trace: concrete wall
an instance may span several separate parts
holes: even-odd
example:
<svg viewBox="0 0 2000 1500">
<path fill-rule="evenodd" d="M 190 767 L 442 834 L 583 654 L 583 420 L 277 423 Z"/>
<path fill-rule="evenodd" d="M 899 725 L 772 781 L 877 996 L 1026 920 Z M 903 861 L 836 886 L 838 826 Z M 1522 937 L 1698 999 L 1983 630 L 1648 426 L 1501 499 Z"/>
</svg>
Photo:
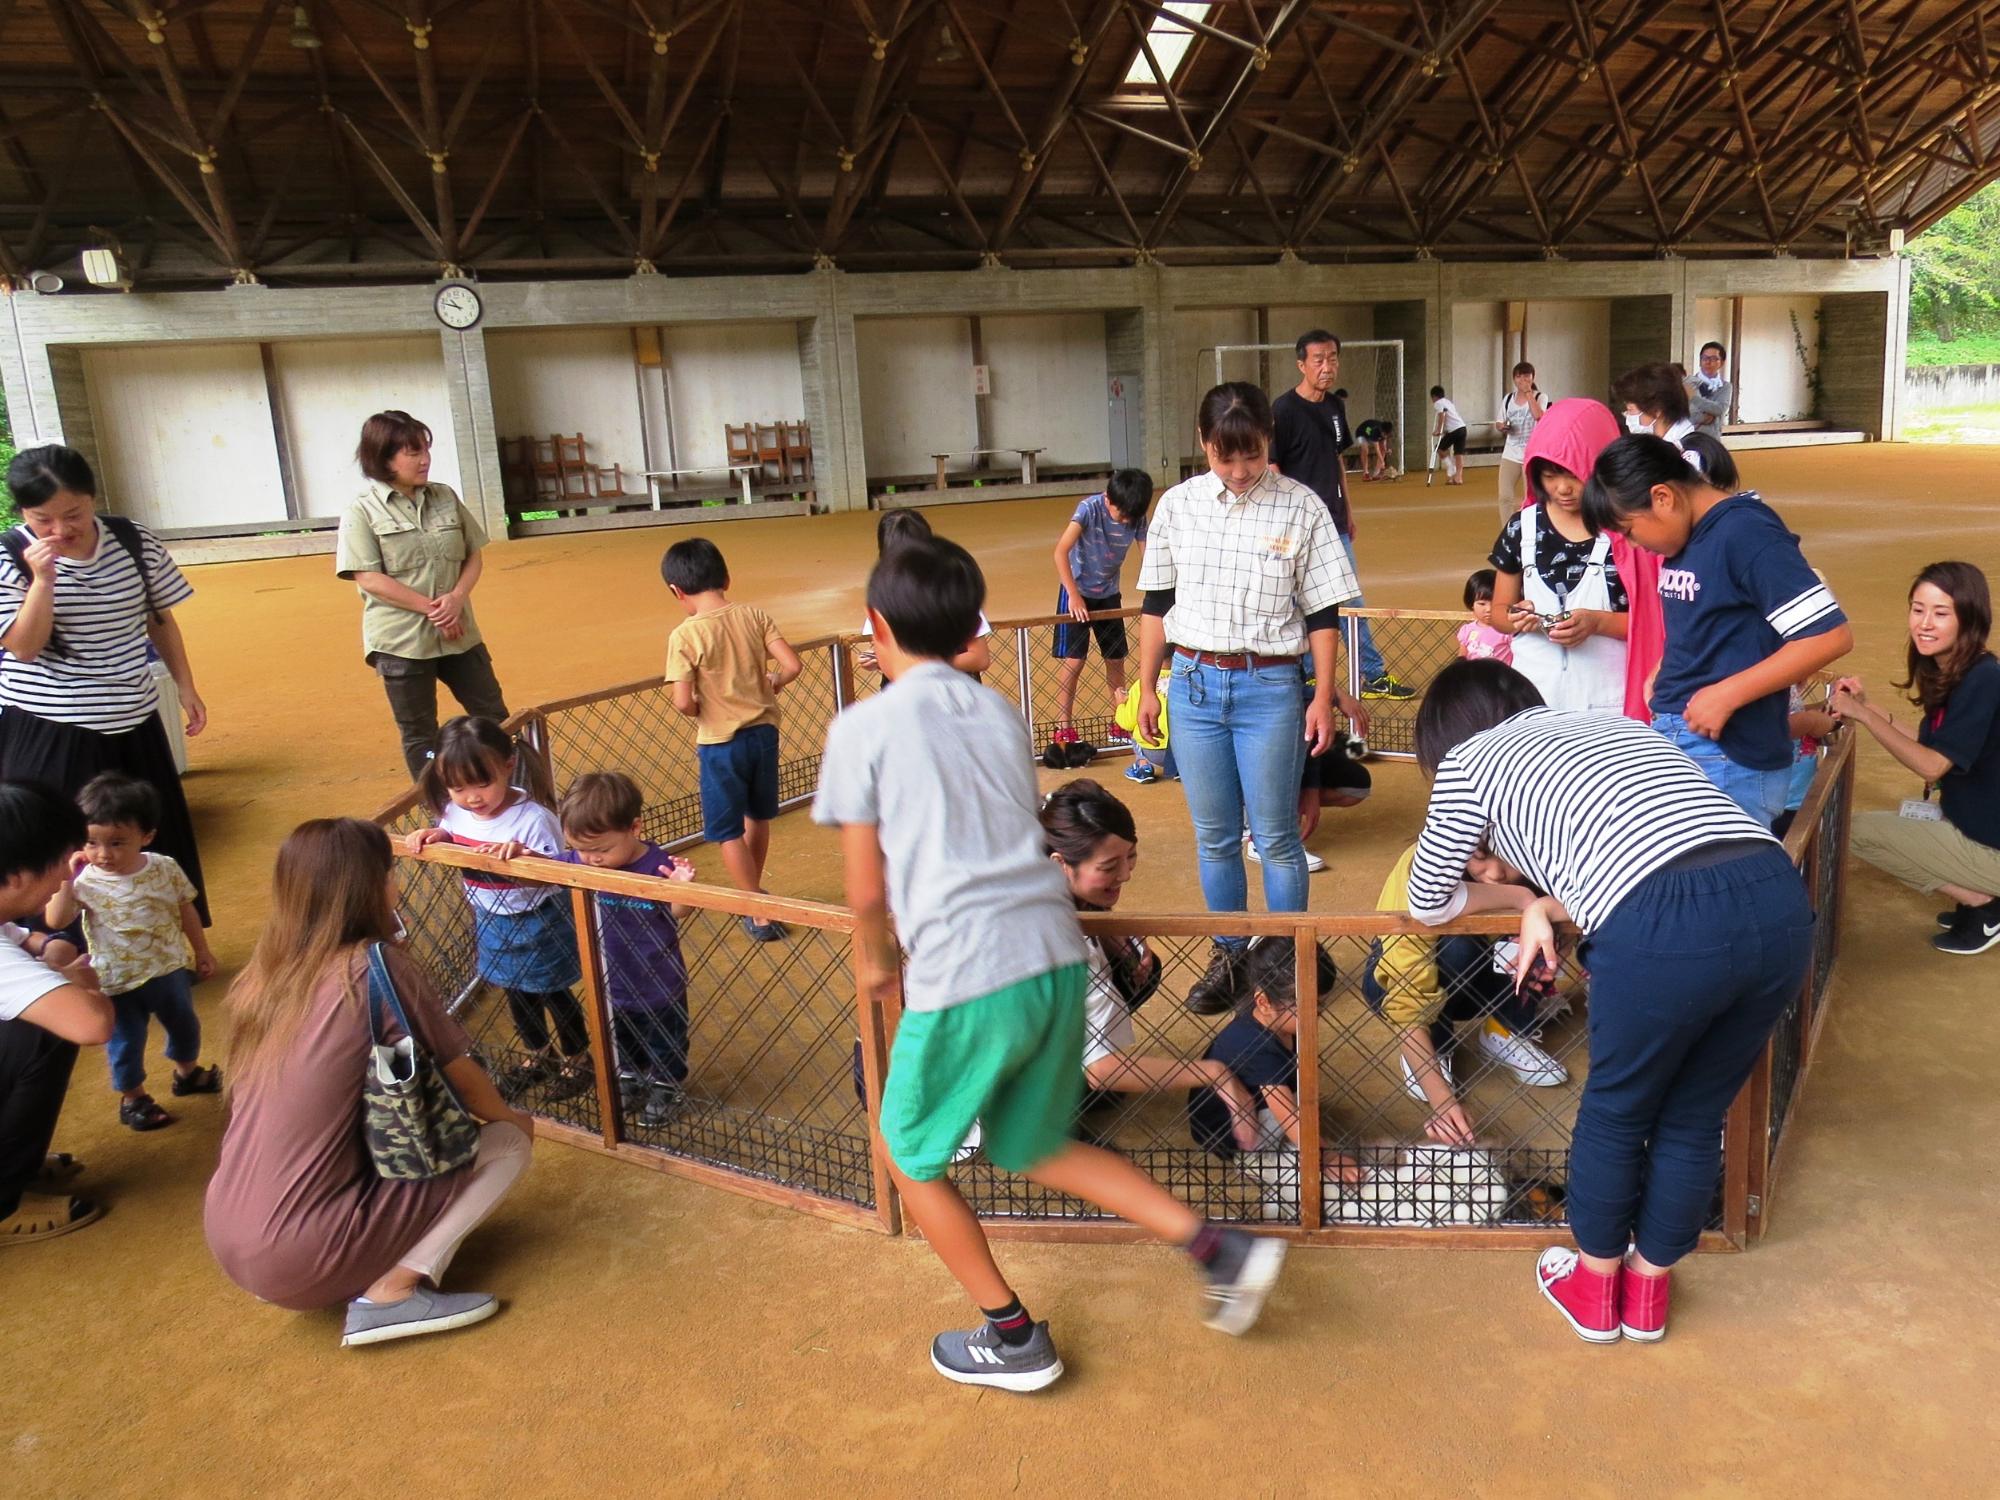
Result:
<svg viewBox="0 0 2000 1500">
<path fill-rule="evenodd" d="M 962 318 L 857 319 L 854 332 L 866 470 L 870 476 L 915 475 L 931 472 L 934 452 L 963 452 L 977 446 L 977 427 L 972 380 L 973 357 L 969 322 Z"/>
<path fill-rule="evenodd" d="M 1042 447 L 1041 464 L 1051 466 L 1106 463 L 1110 450 L 1106 392 L 1108 372 L 1105 318 L 1096 312 L 985 317 L 981 321 L 985 358 L 990 370 L 989 435 L 993 447 Z"/>
<path fill-rule="evenodd" d="M 1669 294 L 1613 298 L 1610 304 L 1608 368 L 1611 380 L 1639 365 L 1679 359 L 1673 336 L 1673 299 Z M 1684 362 L 1686 368 L 1694 368 L 1692 362 Z"/>
<path fill-rule="evenodd" d="M 1455 305 L 1517 300 L 1549 305 L 1529 324 L 1529 353 L 1549 394 L 1598 393 L 1610 378 L 1610 300 L 1666 298 L 1669 348 L 1687 350 L 1702 298 L 1875 296 L 1883 318 L 1859 318 L 1860 303 L 1839 304 L 1840 364 L 1858 370 L 1857 341 L 1879 322 L 1881 339 L 1867 359 L 1895 377 L 1842 375 L 1838 408 L 1850 421 L 1875 389 L 1866 430 L 1894 431 L 1908 269 L 1898 260 L 1318 265 L 1289 261 L 1230 267 L 968 272 L 861 276 L 832 271 L 776 277 L 685 278 L 643 275 L 620 280 L 484 284 L 484 320 L 468 333 L 441 332 L 431 313 L 433 287 L 415 285 L 293 290 L 246 288 L 173 294 L 12 296 L 0 325 L 0 370 L 17 426 L 25 437 L 71 438 L 93 455 L 105 442 L 94 429 L 76 351 L 100 346 L 420 337 L 438 349 L 463 494 L 503 532 L 489 341 L 519 329 L 760 324 L 793 329 L 804 416 L 813 424 L 820 504 L 837 509 L 866 505 L 865 470 L 883 470 L 870 439 L 903 455 L 966 444 L 955 391 L 941 409 L 961 441 L 941 444 L 897 413 L 872 410 L 867 390 L 896 384 L 866 324 L 888 318 L 955 321 L 1062 313 L 1098 319 L 1104 372 L 1131 376 L 1144 464 L 1168 483 L 1189 449 L 1197 380 L 1192 351 L 1227 327 L 1234 342 L 1254 339 L 1257 309 L 1286 318 L 1295 310 L 1372 309 L 1372 334 L 1406 339 L 1409 425 L 1420 427 L 1427 386 L 1456 379 Z M 1077 353 L 1072 376 L 1080 393 L 1097 360 Z M 1101 384 L 1087 401 L 1096 421 L 1105 411 Z"/>
<path fill-rule="evenodd" d="M 1527 358 L 1537 369 L 1537 381 L 1548 400 L 1577 396 L 1606 401 L 1613 372 L 1611 348 L 1612 299 L 1529 300 L 1525 315 L 1525 343 Z M 1459 404 L 1468 421 L 1497 418 L 1502 389 L 1497 386 L 1475 405 Z"/>
<path fill-rule="evenodd" d="M 624 327 L 579 327 L 575 328 L 495 331 L 485 340 L 496 430 L 504 438 L 584 435 L 586 459 L 599 466 L 622 465 L 628 489 L 644 488 L 637 476 L 649 467 L 632 330 Z"/>
<path fill-rule="evenodd" d="M 433 429 L 432 479 L 464 491 L 457 432 L 436 339 L 415 336 L 374 340 L 298 340 L 268 346 L 274 389 L 290 450 L 297 513 L 307 517 L 338 517 L 364 484 L 354 455 L 361 425 L 370 414 L 387 409 L 406 410 Z M 286 514 L 281 503 L 275 515 Z"/>
<path fill-rule="evenodd" d="M 1820 414 L 1835 425 L 1857 427 L 1880 435 L 1885 398 L 1891 394 L 1884 386 L 1891 373 L 1882 353 L 1888 341 L 1888 316 L 1895 299 L 1886 295 L 1865 292 L 1836 294 L 1820 298 L 1821 324 L 1820 365 Z"/>
<path fill-rule="evenodd" d="M 672 467 L 724 466 L 727 458 L 727 424 L 806 421 L 806 401 L 800 362 L 798 326 L 784 323 L 732 323 L 673 327 L 659 330 L 665 382 L 672 420 Z M 668 467 L 666 446 L 655 443 L 654 455 L 660 467 Z"/>
<path fill-rule="evenodd" d="M 1506 333 L 1506 304 L 1500 301 L 1458 302 L 1452 307 L 1452 360 L 1449 379 L 1440 381 L 1470 422 L 1497 416 L 1502 394 L 1507 388 L 1512 361 L 1507 357 L 1510 347 Z M 1433 419 L 1427 416 L 1423 420 L 1427 432 Z M 1545 387 L 1548 376 L 1539 376 Z"/>
</svg>

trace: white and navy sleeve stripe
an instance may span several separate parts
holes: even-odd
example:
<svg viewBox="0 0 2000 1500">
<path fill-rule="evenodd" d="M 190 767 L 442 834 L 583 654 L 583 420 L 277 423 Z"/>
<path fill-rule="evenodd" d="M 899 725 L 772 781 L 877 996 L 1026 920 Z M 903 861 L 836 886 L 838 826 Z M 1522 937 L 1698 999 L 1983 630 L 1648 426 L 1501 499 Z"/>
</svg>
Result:
<svg viewBox="0 0 2000 1500">
<path fill-rule="evenodd" d="M 1458 746 L 1440 765 L 1409 881 L 1411 916 L 1436 925 L 1463 909 L 1464 863 L 1483 841 L 1540 890 L 1557 898 L 1586 934 L 1602 926 L 1623 899 L 1648 876 L 1694 848 L 1739 840 L 1771 842 L 1771 835 L 1718 790 L 1684 753 L 1646 726 L 1621 716 L 1589 715 L 1542 708 L 1526 711 Z"/>
<path fill-rule="evenodd" d="M 1829 623 L 1838 623 L 1844 616 L 1830 590 L 1823 583 L 1815 585 L 1770 611 L 1765 619 L 1780 636 L 1787 639 L 1821 633 L 1813 628 L 1830 617 L 1839 617 Z"/>
</svg>

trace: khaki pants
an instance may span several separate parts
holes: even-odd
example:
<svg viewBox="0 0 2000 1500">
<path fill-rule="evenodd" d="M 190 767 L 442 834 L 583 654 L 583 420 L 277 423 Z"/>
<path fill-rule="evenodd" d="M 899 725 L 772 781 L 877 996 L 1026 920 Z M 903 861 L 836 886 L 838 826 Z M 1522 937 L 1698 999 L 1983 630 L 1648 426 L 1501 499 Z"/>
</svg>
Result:
<svg viewBox="0 0 2000 1500">
<path fill-rule="evenodd" d="M 528 1164 L 532 1143 L 526 1134 L 509 1122 L 491 1122 L 481 1126 L 478 1150 L 475 1159 L 460 1170 L 465 1176 L 455 1197 L 420 1239 L 403 1256 L 398 1264 L 438 1284 L 465 1237 L 491 1214 Z"/>
<path fill-rule="evenodd" d="M 1503 526 L 1520 508 L 1520 498 L 1523 470 L 1523 464 L 1503 458 L 1499 465 L 1497 485 L 1499 515 Z"/>
<path fill-rule="evenodd" d="M 2000 851 L 1972 840 L 1946 821 L 1918 821 L 1887 812 L 1868 812 L 1854 816 L 1849 844 L 1855 856 L 1918 890 L 1931 893 L 1944 884 L 1989 897 L 2000 895 Z"/>
</svg>

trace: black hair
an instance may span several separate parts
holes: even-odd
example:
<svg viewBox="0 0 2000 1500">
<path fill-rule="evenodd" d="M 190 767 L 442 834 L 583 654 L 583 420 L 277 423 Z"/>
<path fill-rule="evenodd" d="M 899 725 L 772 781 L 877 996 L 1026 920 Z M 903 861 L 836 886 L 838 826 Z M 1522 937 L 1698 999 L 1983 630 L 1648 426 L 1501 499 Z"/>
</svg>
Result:
<svg viewBox="0 0 2000 1500">
<path fill-rule="evenodd" d="M 17 507 L 24 510 L 45 505 L 60 492 L 67 491 L 94 499 L 97 495 L 96 479 L 90 465 L 81 453 L 70 447 L 51 444 L 20 450 L 8 465 L 6 476 L 7 487 Z"/>
<path fill-rule="evenodd" d="M 1395 423 L 1390 420 L 1379 420 L 1379 425 L 1383 432 L 1386 434 L 1394 431 Z"/>
<path fill-rule="evenodd" d="M 1642 414 L 1652 419 L 1664 419 L 1670 424 L 1687 419 L 1690 410 L 1684 374 L 1676 364 L 1656 362 L 1638 366 L 1621 375 L 1612 387 L 1615 402 L 1635 407 Z"/>
<path fill-rule="evenodd" d="M 1106 837 L 1115 837 L 1137 844 L 1137 830 L 1132 814 L 1126 805 L 1094 779 L 1079 778 L 1060 785 L 1044 800 L 1039 814 L 1046 852 L 1056 856 L 1066 865 L 1077 866 L 1090 859 Z"/>
<path fill-rule="evenodd" d="M 1740 485 L 1740 476 L 1732 456 L 1718 437 L 1711 433 L 1698 431 L 1680 438 L 1680 446 L 1684 455 L 1695 460 L 1693 467 L 1712 485 L 1727 492 L 1733 491 Z"/>
<path fill-rule="evenodd" d="M 1608 531 L 1623 532 L 1632 517 L 1651 508 L 1650 492 L 1655 486 L 1666 484 L 1682 487 L 1708 482 L 1688 464 L 1679 447 L 1650 433 L 1626 433 L 1602 450 L 1586 483 L 1581 500 L 1582 518 L 1593 535 Z"/>
<path fill-rule="evenodd" d="M 876 531 L 878 555 L 884 554 L 893 546 L 916 540 L 927 540 L 934 535 L 931 525 L 919 511 L 908 509 L 884 510 L 878 521 Z"/>
<path fill-rule="evenodd" d="M 386 485 L 393 483 L 391 465 L 396 457 L 405 451 L 420 451 L 433 445 L 432 429 L 404 410 L 391 409 L 373 414 L 364 421 L 356 450 L 356 462 L 366 477 Z"/>
<path fill-rule="evenodd" d="M 1536 375 L 1535 367 L 1529 362 L 1524 360 L 1516 363 L 1512 368 L 1511 375 L 1515 376 L 1526 375 L 1532 379 Z"/>
<path fill-rule="evenodd" d="M 976 561 L 962 546 L 937 536 L 896 545 L 880 557 L 868 580 L 866 604 L 881 617 L 898 647 L 913 657 L 949 661 L 958 656 L 975 636 L 986 595 L 986 583 Z"/>
<path fill-rule="evenodd" d="M 1941 711 L 1971 668 L 1985 657 L 1992 623 L 1991 593 L 1987 578 L 1977 566 L 1963 561 L 1939 561 L 1919 572 L 1909 591 L 1913 597 L 1917 587 L 1929 584 L 1950 597 L 1958 626 L 1958 638 L 1952 650 L 1943 657 L 1924 657 L 1911 641 L 1907 654 L 1907 680 L 1896 685 L 1910 692 L 1911 700 L 1929 714 Z"/>
<path fill-rule="evenodd" d="M 1435 400 L 1446 397 L 1445 388 L 1440 385 L 1434 385 L 1430 390 L 1430 397 Z"/>
<path fill-rule="evenodd" d="M 428 756 L 417 783 L 422 799 L 438 813 L 449 803 L 451 789 L 489 780 L 513 759 L 515 776 L 534 801 L 547 808 L 556 801 L 547 766 L 530 743 L 518 740 L 498 723 L 482 717 L 459 716 L 447 721 L 438 732 L 435 748 Z"/>
<path fill-rule="evenodd" d="M 83 813 L 74 802 L 40 783 L 0 780 L 0 882 L 23 874 L 40 875 L 63 863 L 86 841 L 87 830 Z"/>
<path fill-rule="evenodd" d="M 1702 344 L 1698 352 L 1698 356 L 1706 353 L 1709 349 L 1714 349 L 1726 363 L 1728 356 L 1728 351 L 1719 341 L 1711 340 Z"/>
<path fill-rule="evenodd" d="M 160 819 L 160 797 L 151 784 L 117 772 L 104 772 L 88 781 L 78 793 L 77 802 L 86 824 L 103 826 L 130 825 L 149 835 L 157 832 Z"/>
<path fill-rule="evenodd" d="M 1246 960 L 1244 979 L 1237 996 L 1237 1013 L 1246 1016 L 1253 1012 L 1257 995 L 1261 993 L 1275 1010 L 1296 1011 L 1298 1001 L 1295 941 L 1289 938 L 1266 936 L 1252 940 L 1245 952 Z"/>
<path fill-rule="evenodd" d="M 1105 489 L 1106 499 L 1112 508 L 1128 523 L 1135 523 L 1144 517 L 1153 499 L 1154 482 L 1149 472 L 1135 468 L 1121 468 L 1112 473 Z"/>
<path fill-rule="evenodd" d="M 1201 443 L 1214 448 L 1218 458 L 1225 460 L 1267 453 L 1275 429 L 1269 401 L 1263 389 L 1249 382 L 1226 382 L 1209 389 L 1200 405 L 1197 421 Z"/>
<path fill-rule="evenodd" d="M 730 583 L 730 575 L 722 553 L 714 543 L 703 537 L 694 537 L 674 544 L 667 549 L 661 564 L 662 577 L 669 587 L 687 595 L 727 589 Z"/>
<path fill-rule="evenodd" d="M 1310 347 L 1316 344 L 1331 344 L 1336 354 L 1340 352 L 1341 342 L 1338 336 L 1324 329 L 1314 329 L 1300 335 L 1295 342 L 1295 357 L 1297 361 L 1303 362 Z"/>
<path fill-rule="evenodd" d="M 1532 682 L 1512 666 L 1490 659 L 1453 661 L 1437 673 L 1420 706 L 1415 725 L 1415 748 L 1420 769 L 1427 778 L 1434 776 L 1441 760 L 1461 743 L 1527 709 L 1544 705 L 1543 697 Z"/>
<path fill-rule="evenodd" d="M 1490 567 L 1476 570 L 1468 577 L 1464 587 L 1463 600 L 1465 606 L 1469 611 L 1476 602 L 1493 599 L 1497 577 L 1496 570 Z"/>
</svg>

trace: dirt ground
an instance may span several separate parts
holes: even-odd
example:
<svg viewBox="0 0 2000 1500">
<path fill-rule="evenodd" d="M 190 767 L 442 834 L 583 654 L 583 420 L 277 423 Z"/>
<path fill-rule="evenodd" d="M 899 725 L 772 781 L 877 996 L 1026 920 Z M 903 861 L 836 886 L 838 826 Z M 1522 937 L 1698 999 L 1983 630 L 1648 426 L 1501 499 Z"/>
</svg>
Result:
<svg viewBox="0 0 2000 1500">
<path fill-rule="evenodd" d="M 0 1493 L 12 1496 L 639 1494 L 1131 1494 L 1833 1496 L 1992 1494 L 1990 1455 L 1995 1235 L 1988 1152 L 2000 1133 L 2000 1104 L 1981 1061 L 1994 1043 L 2000 958 L 1946 959 L 1924 943 L 1934 902 L 1858 870 L 1831 1013 L 1787 1149 L 1769 1237 L 1751 1254 L 1695 1257 L 1677 1276 L 1674 1334 L 1658 1347 L 1582 1345 L 1538 1302 L 1524 1253 L 1298 1251 L 1260 1328 L 1236 1342 L 1199 1328 L 1189 1272 L 1164 1248 L 1009 1245 L 1002 1256 L 1030 1308 L 1055 1322 L 1070 1376 L 1045 1396 L 1018 1399 L 949 1386 L 927 1368 L 926 1340 L 968 1313 L 925 1245 L 838 1227 L 554 1145 L 454 1266 L 451 1283 L 499 1293 L 502 1317 L 468 1333 L 343 1353 L 336 1311 L 303 1316 L 260 1305 L 222 1279 L 202 1245 L 199 1208 L 221 1125 L 214 1100 L 189 1100 L 175 1128 L 144 1138 L 118 1129 L 100 1056 L 82 1058 L 57 1144 L 89 1160 L 83 1188 L 113 1205 L 105 1223 L 54 1244 L 0 1256 Z M 356 600 L 321 558 L 193 569 L 198 596 L 179 612 L 214 727 L 196 743 L 190 779 L 226 975 L 246 957 L 263 908 L 273 846 L 302 817 L 371 810 L 399 789 L 395 738 L 378 685 L 360 662 Z M 1923 563 L 1958 555 L 2000 573 L 2000 449 L 1895 446 L 1746 453 L 1744 473 L 1788 517 L 1856 622 L 1855 670 L 1884 686 L 1901 664 L 1905 586 Z M 494 549 L 476 603 L 512 704 L 531 704 L 656 673 L 675 611 L 654 566 L 673 529 L 540 539 Z M 1360 569 L 1371 603 L 1450 607 L 1494 532 L 1493 470 L 1473 470 L 1464 489 L 1360 486 Z M 795 639 L 854 626 L 873 516 L 719 525 L 740 596 L 764 604 Z M 988 569 L 993 617 L 1046 611 L 1064 502 L 1014 502 L 931 512 Z M 1367 905 L 1422 805 L 1413 771 L 1384 766 L 1374 801 L 1329 819 L 1313 843 L 1334 868 L 1314 881 L 1315 907 Z M 1160 910 L 1198 904 L 1185 811 L 1172 788 L 1133 789 L 1145 850 L 1128 902 Z M 769 878 L 774 891 L 829 896 L 838 882 L 828 841 L 791 820 L 779 830 Z M 1863 749 L 1860 804 L 1891 807 L 1912 782 L 1870 744 Z M 215 1054 L 222 1046 L 220 979 L 200 992 Z"/>
</svg>

